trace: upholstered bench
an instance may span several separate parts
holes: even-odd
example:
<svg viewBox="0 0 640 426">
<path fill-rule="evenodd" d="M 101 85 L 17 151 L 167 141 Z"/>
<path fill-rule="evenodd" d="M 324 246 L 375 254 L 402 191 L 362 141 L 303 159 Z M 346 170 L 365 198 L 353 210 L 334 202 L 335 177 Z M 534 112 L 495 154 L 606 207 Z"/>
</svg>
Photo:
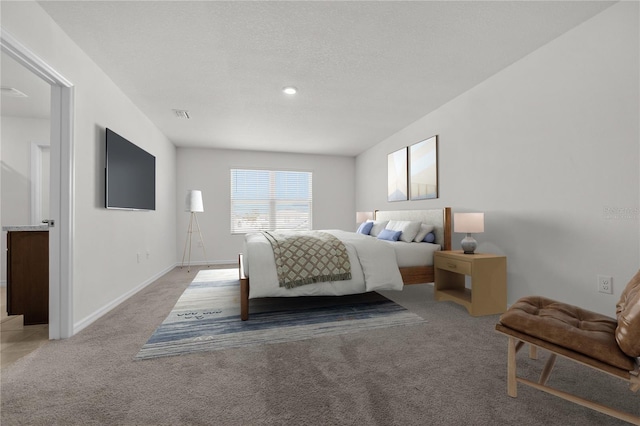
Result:
<svg viewBox="0 0 640 426">
<path fill-rule="evenodd" d="M 509 337 L 508 354 L 508 396 L 517 397 L 517 382 L 522 383 L 640 426 L 640 416 L 623 412 L 548 386 L 546 383 L 558 355 L 572 360 L 622 379 L 628 382 L 632 391 L 637 392 L 640 386 L 640 270 L 626 287 L 617 306 L 617 318 L 615 319 L 574 306 L 538 296 L 531 296 L 520 299 L 501 316 L 495 329 Z M 534 382 L 517 376 L 516 361 L 516 354 L 525 342 L 530 344 L 530 358 L 537 358 L 536 348 L 543 348 L 551 353 L 538 382 Z"/>
</svg>

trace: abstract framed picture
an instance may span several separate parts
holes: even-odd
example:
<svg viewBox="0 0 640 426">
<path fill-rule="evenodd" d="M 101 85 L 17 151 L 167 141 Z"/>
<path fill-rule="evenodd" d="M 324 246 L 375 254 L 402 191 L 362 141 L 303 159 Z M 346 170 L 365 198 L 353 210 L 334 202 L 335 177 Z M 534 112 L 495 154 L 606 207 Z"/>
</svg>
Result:
<svg viewBox="0 0 640 426">
<path fill-rule="evenodd" d="M 408 160 L 408 148 L 405 147 L 392 153 L 388 154 L 388 201 L 404 201 L 408 200 L 408 176 L 407 172 Z"/>
<path fill-rule="evenodd" d="M 410 200 L 416 200 L 433 199 L 438 198 L 438 137 L 436 135 L 410 146 L 410 170 Z"/>
</svg>

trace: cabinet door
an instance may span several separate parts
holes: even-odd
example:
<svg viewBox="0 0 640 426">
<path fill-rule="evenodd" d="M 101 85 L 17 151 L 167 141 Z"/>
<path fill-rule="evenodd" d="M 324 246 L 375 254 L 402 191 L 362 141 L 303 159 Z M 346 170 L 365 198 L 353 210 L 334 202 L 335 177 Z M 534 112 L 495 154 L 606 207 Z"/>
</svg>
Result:
<svg viewBox="0 0 640 426">
<path fill-rule="evenodd" d="M 48 323 L 48 305 L 49 293 L 48 276 L 49 272 L 48 237 L 48 231 L 19 231 L 7 233 L 7 311 L 9 315 L 24 315 L 24 325 Z"/>
</svg>

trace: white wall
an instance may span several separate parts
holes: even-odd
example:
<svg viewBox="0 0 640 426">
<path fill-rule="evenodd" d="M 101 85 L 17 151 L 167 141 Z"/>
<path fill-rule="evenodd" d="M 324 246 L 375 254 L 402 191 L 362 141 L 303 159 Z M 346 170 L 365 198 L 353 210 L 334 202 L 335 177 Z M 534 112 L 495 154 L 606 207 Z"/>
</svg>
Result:
<svg viewBox="0 0 640 426">
<path fill-rule="evenodd" d="M 389 209 L 417 209 L 450 206 L 456 211 L 485 211 L 485 233 L 476 236 L 480 251 L 506 254 L 508 261 L 508 300 L 510 304 L 524 295 L 539 294 L 576 304 L 609 315 L 615 315 L 615 305 L 624 286 L 640 266 L 639 237 L 639 50 L 638 3 L 624 1 L 577 27 L 357 157 L 356 162 L 356 210 Z M 388 203 L 386 199 L 386 154 L 435 134 L 440 136 L 439 157 L 440 199 L 431 201 Z M 596 274 L 613 275 L 614 295 L 608 295 L 596 292 Z M 464 235 L 454 233 L 454 250 Z M 631 213 L 611 215 L 608 209 Z"/>
<path fill-rule="evenodd" d="M 177 153 L 178 182 L 177 187 L 177 248 L 176 255 L 179 263 L 182 259 L 189 219 L 189 213 L 185 212 L 185 201 L 187 189 L 202 190 L 205 212 L 197 215 L 209 261 L 222 262 L 237 262 L 237 258 L 242 249 L 243 236 L 230 234 L 230 168 L 265 168 L 269 169 L 313 171 L 313 209 L 312 216 L 314 229 L 354 229 L 355 225 L 355 158 L 349 157 L 275 153 L 229 150 L 178 148 Z M 205 260 L 203 250 L 194 243 L 198 238 L 196 234 L 191 255 L 192 262 L 200 263 Z"/>
<path fill-rule="evenodd" d="M 1 211 L 1 226 L 24 225 L 31 225 L 31 143 L 49 144 L 50 134 L 50 122 L 46 119 L 35 119 L 1 116 L 1 133 L 0 137 L 2 154 L 2 168 L 1 187 L 0 192 L 2 196 Z M 6 250 L 2 249 L 1 262 L 2 273 L 0 279 L 4 282 L 6 278 Z M 2 231 L 1 247 L 6 248 L 6 232 Z"/>
<path fill-rule="evenodd" d="M 74 159 L 74 191 L 73 318 L 76 331 L 84 327 L 122 300 L 175 265 L 176 185 L 176 160 L 175 147 L 121 91 L 50 18 L 36 2 L 2 2 L 2 26 L 75 85 Z M 156 212 L 142 212 L 107 210 L 104 207 L 104 127 L 110 128 L 156 156 L 157 187 L 156 192 Z M 142 253 L 141 262 L 137 262 L 137 251 Z"/>
</svg>

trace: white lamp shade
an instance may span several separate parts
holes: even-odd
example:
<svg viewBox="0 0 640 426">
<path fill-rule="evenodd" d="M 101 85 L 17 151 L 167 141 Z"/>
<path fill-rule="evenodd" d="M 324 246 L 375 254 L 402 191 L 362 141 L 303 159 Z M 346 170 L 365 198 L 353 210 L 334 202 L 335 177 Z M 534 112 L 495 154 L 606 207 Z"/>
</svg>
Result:
<svg viewBox="0 0 640 426">
<path fill-rule="evenodd" d="M 372 220 L 373 218 L 373 212 L 357 212 L 356 215 L 356 222 L 359 223 L 365 222 L 368 220 Z"/>
<path fill-rule="evenodd" d="M 454 213 L 454 232 L 463 233 L 480 233 L 484 232 L 484 213 Z"/>
<path fill-rule="evenodd" d="M 202 195 L 202 191 L 198 190 L 188 190 L 186 200 L 186 211 L 193 212 L 204 212 L 203 202 Z"/>
</svg>

